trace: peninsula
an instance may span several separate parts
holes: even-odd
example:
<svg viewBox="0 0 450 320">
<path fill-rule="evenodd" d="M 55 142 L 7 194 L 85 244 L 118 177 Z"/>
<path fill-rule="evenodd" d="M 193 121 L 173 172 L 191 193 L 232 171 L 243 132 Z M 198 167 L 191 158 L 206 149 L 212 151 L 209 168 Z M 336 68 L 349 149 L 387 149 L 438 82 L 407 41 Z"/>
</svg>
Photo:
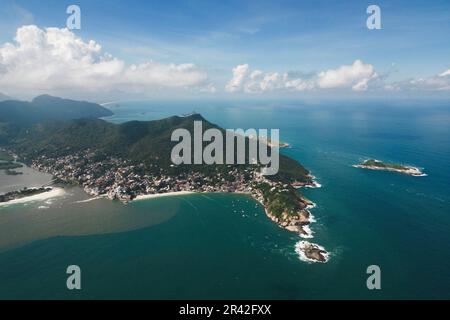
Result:
<svg viewBox="0 0 450 320">
<path fill-rule="evenodd" d="M 309 209 L 314 205 L 296 189 L 300 187 L 316 186 L 313 176 L 297 161 L 281 154 L 279 156 L 280 168 L 277 174 L 272 176 L 265 176 L 261 174 L 262 165 L 252 164 L 174 165 L 170 159 L 171 150 L 176 143 L 171 141 L 171 134 L 175 129 L 182 128 L 192 132 L 194 121 L 202 121 L 204 130 L 211 128 L 223 129 L 207 121 L 199 113 L 183 117 L 176 116 L 154 121 L 133 121 L 120 124 L 115 124 L 99 119 L 79 119 L 38 123 L 21 130 L 10 139 L 5 147 L 13 154 L 18 155 L 19 161 L 40 171 L 52 174 L 57 181 L 81 186 L 89 194 L 95 197 L 105 197 L 125 203 L 144 196 L 180 192 L 232 192 L 249 194 L 264 206 L 267 216 L 282 228 L 297 233 L 304 238 L 312 238 L 310 227 L 313 220 Z M 326 262 L 328 256 L 325 250 L 320 246 L 305 241 L 303 253 L 308 261 L 319 262 Z"/>
</svg>

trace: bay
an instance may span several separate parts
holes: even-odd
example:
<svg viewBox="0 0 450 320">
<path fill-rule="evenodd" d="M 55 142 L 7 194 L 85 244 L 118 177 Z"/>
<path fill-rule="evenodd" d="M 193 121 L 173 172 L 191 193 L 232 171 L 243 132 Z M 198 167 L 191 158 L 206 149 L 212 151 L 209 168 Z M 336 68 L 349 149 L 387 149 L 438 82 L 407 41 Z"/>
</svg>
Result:
<svg viewBox="0 0 450 320">
<path fill-rule="evenodd" d="M 267 219 L 261 206 L 247 196 L 228 194 L 205 194 L 153 199 L 124 205 L 103 199 L 78 203 L 89 198 L 78 188 L 69 189 L 64 197 L 49 204 L 37 203 L 0 209 L 0 298 L 83 298 L 216 299 L 265 299 L 358 298 L 369 299 L 402 298 L 450 298 L 450 185 L 450 108 L 447 102 L 385 101 L 374 102 L 338 101 L 302 103 L 294 101 L 182 102 L 134 101 L 121 103 L 109 121 L 151 120 L 195 110 L 211 121 L 225 128 L 279 128 L 281 140 L 290 143 L 292 147 L 282 151 L 299 161 L 311 170 L 323 187 L 319 189 L 301 190 L 318 206 L 312 211 L 317 221 L 312 227 L 316 241 L 332 253 L 327 265 L 302 262 L 294 250 L 299 237 L 278 227 Z M 352 165 L 366 158 L 402 163 L 424 168 L 428 177 L 414 177 L 386 172 L 376 172 L 353 168 Z M 77 293 L 65 289 L 65 268 L 70 264 L 80 265 L 83 276 L 83 289 Z M 379 265 L 382 273 L 382 289 L 377 292 L 366 289 L 367 267 L 374 264 Z"/>
</svg>

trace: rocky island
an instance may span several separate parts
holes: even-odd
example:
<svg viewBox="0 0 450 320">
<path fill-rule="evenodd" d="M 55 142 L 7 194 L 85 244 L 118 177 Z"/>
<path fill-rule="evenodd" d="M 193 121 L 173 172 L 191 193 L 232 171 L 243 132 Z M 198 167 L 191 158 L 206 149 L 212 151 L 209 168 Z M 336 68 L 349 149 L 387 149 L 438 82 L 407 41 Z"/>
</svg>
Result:
<svg viewBox="0 0 450 320">
<path fill-rule="evenodd" d="M 373 159 L 363 161 L 362 164 L 354 165 L 355 168 L 360 168 L 374 170 L 391 171 L 405 174 L 418 177 L 419 176 L 427 176 L 419 168 L 397 164 L 391 163 L 385 163 L 381 161 Z"/>
<path fill-rule="evenodd" d="M 302 257 L 307 260 L 312 261 L 316 261 L 324 263 L 328 261 L 329 257 L 329 253 L 322 247 L 316 244 L 311 243 L 306 241 L 300 241 L 296 246 L 296 252 Z"/>
</svg>

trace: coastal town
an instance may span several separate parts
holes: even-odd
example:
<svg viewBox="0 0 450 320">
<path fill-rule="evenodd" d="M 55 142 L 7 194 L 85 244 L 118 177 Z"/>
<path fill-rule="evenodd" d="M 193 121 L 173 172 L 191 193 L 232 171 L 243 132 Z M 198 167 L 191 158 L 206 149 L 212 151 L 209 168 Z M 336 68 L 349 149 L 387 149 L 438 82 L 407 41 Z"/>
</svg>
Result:
<svg viewBox="0 0 450 320">
<path fill-rule="evenodd" d="M 289 231 L 297 233 L 304 238 L 312 238 L 312 233 L 309 227 L 313 220 L 310 211 L 314 204 L 299 194 L 295 189 L 301 186 L 315 186 L 315 181 L 304 183 L 296 182 L 291 185 L 268 179 L 253 167 L 240 168 L 230 165 L 226 174 L 219 172 L 215 174 L 207 174 L 199 172 L 180 173 L 176 175 L 170 174 L 159 168 L 160 173 L 154 174 L 152 169 L 142 163 L 137 164 L 117 157 L 107 157 L 100 160 L 97 153 L 86 149 L 86 151 L 60 157 L 42 155 L 32 161 L 31 167 L 39 171 L 48 173 L 54 176 L 56 182 L 67 183 L 81 186 L 88 194 L 94 197 L 104 197 L 126 203 L 142 196 L 181 192 L 231 192 L 248 194 L 264 206 L 267 216 L 275 223 Z M 303 252 L 308 260 L 318 262 L 327 262 L 328 254 L 322 247 L 306 242 Z M 277 204 L 285 199 L 294 199 L 295 203 L 290 209 L 278 208 Z"/>
<path fill-rule="evenodd" d="M 118 200 L 126 203 L 141 195 L 156 194 L 185 191 L 198 192 L 232 192 L 251 193 L 250 181 L 261 181 L 262 177 L 256 178 L 250 170 L 241 171 L 236 169 L 230 169 L 227 179 L 219 173 L 214 177 L 207 176 L 201 172 L 183 173 L 173 176 L 162 171 L 157 175 L 149 174 L 149 168 L 142 163 L 134 164 L 129 161 L 120 158 L 112 157 L 98 161 L 95 152 L 87 151 L 57 158 L 53 157 L 42 156 L 32 161 L 31 167 L 39 171 L 51 174 L 59 181 L 79 185 L 91 196 L 103 196 L 113 200 Z M 233 177 L 232 182 L 228 177 Z"/>
</svg>

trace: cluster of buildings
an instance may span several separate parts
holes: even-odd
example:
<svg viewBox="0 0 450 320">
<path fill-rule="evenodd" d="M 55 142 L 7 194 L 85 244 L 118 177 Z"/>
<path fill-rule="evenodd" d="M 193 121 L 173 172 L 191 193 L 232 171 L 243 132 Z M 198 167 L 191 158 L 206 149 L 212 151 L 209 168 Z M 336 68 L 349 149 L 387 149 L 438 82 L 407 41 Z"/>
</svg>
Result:
<svg viewBox="0 0 450 320">
<path fill-rule="evenodd" d="M 311 217 L 308 210 L 313 204 L 303 197 L 295 196 L 295 200 L 300 202 L 296 213 L 290 213 L 284 210 L 281 216 L 275 216 L 269 209 L 267 194 L 273 194 L 289 193 L 291 186 L 277 181 L 273 181 L 260 174 L 258 169 L 228 166 L 227 170 L 207 171 L 208 174 L 198 171 L 190 171 L 175 175 L 166 173 L 160 168 L 160 174 L 149 173 L 155 171 L 150 169 L 144 164 L 138 164 L 116 157 L 100 156 L 94 152 L 87 151 L 59 157 L 41 156 L 32 161 L 32 167 L 38 170 L 52 174 L 57 179 L 68 183 L 72 183 L 82 186 L 86 192 L 93 196 L 106 196 L 110 199 L 116 199 L 127 203 L 139 195 L 155 194 L 182 191 L 207 192 L 234 192 L 250 194 L 265 207 L 266 214 L 273 221 L 285 229 L 299 234 L 304 237 L 312 237 L 310 229 Z M 301 250 L 312 261 L 327 262 L 327 253 L 321 248 L 312 247 L 309 242 L 303 241 L 310 246 Z M 266 192 L 261 189 L 263 184 Z M 158 167 L 153 165 L 153 169 Z"/>
<path fill-rule="evenodd" d="M 259 201 L 263 202 L 261 193 L 253 187 L 257 182 L 277 183 L 268 181 L 254 169 L 250 168 L 243 169 L 230 166 L 226 168 L 230 171 L 219 171 L 206 174 L 199 171 L 186 172 L 181 174 L 171 175 L 160 169 L 160 173 L 154 175 L 154 170 L 150 170 L 143 164 L 138 164 L 116 157 L 99 156 L 96 152 L 86 151 L 59 157 L 42 155 L 32 161 L 32 167 L 40 171 L 51 174 L 58 180 L 68 183 L 72 183 L 82 186 L 87 193 L 93 196 L 106 196 L 110 199 L 117 199 L 124 202 L 129 201 L 140 195 L 184 191 L 207 192 L 236 192 L 253 194 Z"/>
</svg>

